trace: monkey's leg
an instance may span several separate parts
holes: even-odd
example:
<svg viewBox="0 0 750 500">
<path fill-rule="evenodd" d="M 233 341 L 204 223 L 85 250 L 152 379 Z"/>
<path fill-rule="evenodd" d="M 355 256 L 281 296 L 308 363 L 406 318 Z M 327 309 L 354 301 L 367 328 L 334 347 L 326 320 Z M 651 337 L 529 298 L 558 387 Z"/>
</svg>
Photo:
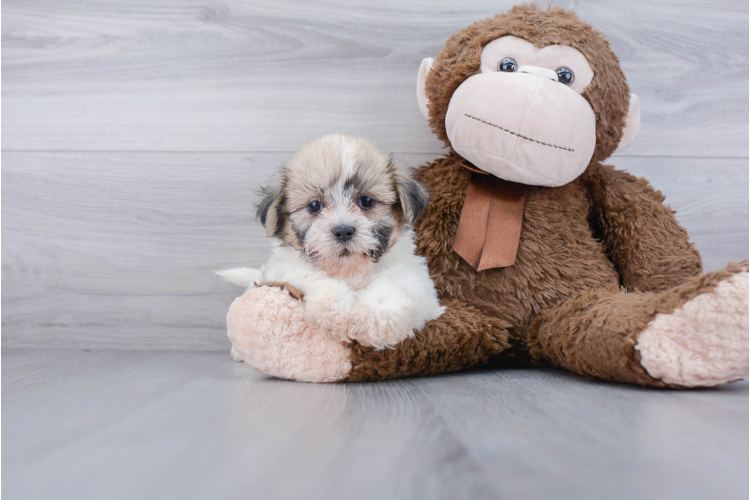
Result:
<svg viewBox="0 0 750 500">
<path fill-rule="evenodd" d="M 529 329 L 529 345 L 532 357 L 541 363 L 564 368 L 589 377 L 652 386 L 694 387 L 716 385 L 739 379 L 748 373 L 748 275 L 746 262 L 740 265 L 734 264 L 721 271 L 696 276 L 673 288 L 657 293 L 634 293 L 599 291 L 588 291 L 580 296 L 563 302 L 537 319 Z"/>
<path fill-rule="evenodd" d="M 439 318 L 432 321 L 413 337 L 391 349 L 376 350 L 363 347 L 355 342 L 345 343 L 337 342 L 319 331 L 316 327 L 307 325 L 304 318 L 304 302 L 295 299 L 281 288 L 264 286 L 250 290 L 233 302 L 227 316 L 228 334 L 236 351 L 245 363 L 268 375 L 294 380 L 318 382 L 381 380 L 391 378 L 458 371 L 485 364 L 491 356 L 498 354 L 508 347 L 506 324 L 499 320 L 487 318 L 478 311 L 457 301 L 445 302 L 446 312 Z"/>
</svg>

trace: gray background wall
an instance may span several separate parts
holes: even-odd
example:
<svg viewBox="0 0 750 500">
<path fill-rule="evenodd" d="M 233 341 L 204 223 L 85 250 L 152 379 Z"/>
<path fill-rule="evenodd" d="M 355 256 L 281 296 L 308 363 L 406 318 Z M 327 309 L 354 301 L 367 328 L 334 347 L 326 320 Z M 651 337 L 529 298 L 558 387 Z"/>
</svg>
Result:
<svg viewBox="0 0 750 500">
<path fill-rule="evenodd" d="M 417 110 L 414 86 L 420 59 L 435 55 L 454 31 L 514 5 L 514 1 L 390 2 L 351 1 L 331 2 L 151 1 L 5 0 L 2 11 L 2 306 L 3 346 L 108 347 L 136 349 L 228 349 L 223 320 L 226 309 L 238 290 L 219 280 L 211 270 L 230 266 L 262 264 L 267 254 L 267 242 L 253 216 L 254 191 L 301 142 L 333 130 L 365 135 L 413 166 L 445 154 Z M 662 191 L 702 253 L 707 270 L 748 257 L 748 5 L 746 1 L 561 1 L 604 33 L 621 59 L 632 89 L 642 98 L 642 132 L 632 147 L 610 159 L 610 163 L 647 178 Z"/>
</svg>

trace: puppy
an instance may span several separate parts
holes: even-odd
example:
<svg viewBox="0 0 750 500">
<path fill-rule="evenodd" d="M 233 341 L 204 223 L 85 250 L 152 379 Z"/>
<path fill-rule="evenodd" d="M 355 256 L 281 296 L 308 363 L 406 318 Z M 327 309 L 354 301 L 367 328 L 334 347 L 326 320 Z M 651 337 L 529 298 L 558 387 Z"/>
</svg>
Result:
<svg viewBox="0 0 750 500">
<path fill-rule="evenodd" d="M 262 189 L 257 214 L 268 235 L 275 238 L 272 255 L 267 263 L 259 270 L 243 268 L 217 272 L 226 279 L 241 286 L 278 285 L 283 283 L 293 296 L 303 297 L 306 320 L 334 338 L 344 341 L 354 340 L 379 349 L 393 346 L 411 336 L 429 320 L 439 317 L 445 309 L 440 305 L 424 259 L 416 255 L 412 225 L 430 200 L 426 190 L 405 171 L 396 167 L 392 158 L 379 150 L 369 140 L 345 134 L 329 134 L 305 144 L 282 169 L 270 185 Z"/>
</svg>

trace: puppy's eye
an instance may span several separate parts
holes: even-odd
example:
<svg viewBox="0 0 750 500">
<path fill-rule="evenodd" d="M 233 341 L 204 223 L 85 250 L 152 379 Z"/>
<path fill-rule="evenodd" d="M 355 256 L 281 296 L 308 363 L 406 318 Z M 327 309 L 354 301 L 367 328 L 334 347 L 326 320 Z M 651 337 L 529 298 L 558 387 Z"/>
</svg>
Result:
<svg viewBox="0 0 750 500">
<path fill-rule="evenodd" d="M 569 68 L 564 66 L 557 69 L 556 72 L 558 76 L 558 80 L 559 82 L 569 86 L 573 83 L 575 77 L 573 71 Z"/>
<path fill-rule="evenodd" d="M 370 208 L 372 207 L 374 202 L 371 198 L 364 196 L 359 199 L 359 205 L 363 208 Z"/>
<path fill-rule="evenodd" d="M 505 72 L 515 72 L 517 69 L 517 62 L 512 58 L 508 57 L 503 59 L 500 63 L 498 67 L 498 71 Z"/>
<path fill-rule="evenodd" d="M 322 205 L 320 201 L 315 200 L 315 201 L 310 202 L 307 207 L 308 211 L 311 213 L 315 213 L 319 212 L 322 208 Z"/>
</svg>

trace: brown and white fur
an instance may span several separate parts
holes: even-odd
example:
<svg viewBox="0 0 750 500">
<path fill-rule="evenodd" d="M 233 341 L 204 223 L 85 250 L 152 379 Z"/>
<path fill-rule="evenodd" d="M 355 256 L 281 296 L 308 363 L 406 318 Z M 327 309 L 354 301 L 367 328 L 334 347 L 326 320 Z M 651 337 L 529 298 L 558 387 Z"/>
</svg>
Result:
<svg viewBox="0 0 750 500">
<path fill-rule="evenodd" d="M 429 320 L 439 317 L 443 313 L 424 258 L 416 255 L 412 224 L 424 209 L 429 199 L 425 188 L 368 140 L 345 134 L 329 134 L 305 144 L 281 170 L 271 185 L 262 189 L 263 198 L 258 207 L 258 215 L 269 235 L 275 238 L 272 256 L 260 270 L 244 268 L 219 271 L 221 276 L 233 283 L 252 288 L 265 282 L 284 283 L 299 290 L 304 297 L 306 319 L 335 339 L 343 341 L 356 340 L 361 344 L 380 348 L 391 347 L 409 337 Z"/>
</svg>

